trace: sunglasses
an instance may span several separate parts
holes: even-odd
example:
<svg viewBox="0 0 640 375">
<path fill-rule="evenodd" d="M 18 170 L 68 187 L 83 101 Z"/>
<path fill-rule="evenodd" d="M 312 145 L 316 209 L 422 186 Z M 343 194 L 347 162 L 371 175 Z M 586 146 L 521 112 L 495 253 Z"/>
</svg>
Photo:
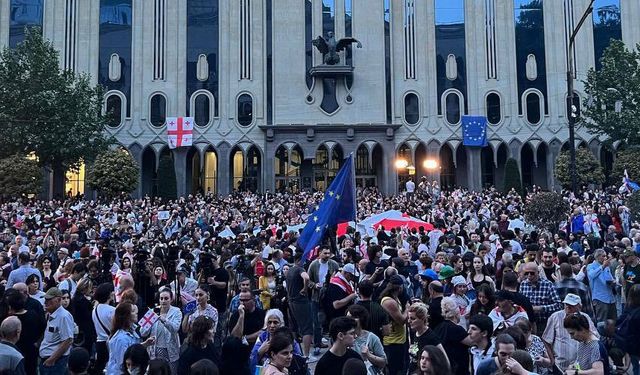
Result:
<svg viewBox="0 0 640 375">
<path fill-rule="evenodd" d="M 524 272 L 523 275 L 526 276 L 532 275 L 536 275 L 536 272 L 532 271 L 528 271 L 530 272 Z"/>
</svg>

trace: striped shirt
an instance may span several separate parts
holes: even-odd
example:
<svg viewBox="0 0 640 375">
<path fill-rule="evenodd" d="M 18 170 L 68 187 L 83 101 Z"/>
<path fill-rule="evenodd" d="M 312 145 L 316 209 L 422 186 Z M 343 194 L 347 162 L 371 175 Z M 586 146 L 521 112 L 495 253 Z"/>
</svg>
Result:
<svg viewBox="0 0 640 375">
<path fill-rule="evenodd" d="M 541 337 L 544 342 L 552 346 L 556 365 L 563 373 L 570 365 L 574 364 L 577 358 L 578 350 L 578 341 L 572 339 L 563 324 L 566 316 L 566 311 L 562 310 L 552 314 L 549 319 L 545 330 Z M 591 319 L 585 313 L 581 312 L 588 319 L 591 332 L 598 337 L 600 337 Z"/>
</svg>

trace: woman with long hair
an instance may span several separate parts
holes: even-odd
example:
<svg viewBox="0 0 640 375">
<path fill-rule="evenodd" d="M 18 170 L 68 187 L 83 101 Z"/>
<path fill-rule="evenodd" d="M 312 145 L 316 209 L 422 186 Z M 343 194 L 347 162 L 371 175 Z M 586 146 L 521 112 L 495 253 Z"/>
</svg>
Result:
<svg viewBox="0 0 640 375">
<path fill-rule="evenodd" d="M 491 311 L 495 308 L 495 304 L 496 302 L 494 289 L 490 285 L 484 284 L 479 286 L 476 290 L 477 297 L 471 307 L 470 316 L 473 316 L 479 314 L 483 314 L 488 316 Z"/>
<path fill-rule="evenodd" d="M 210 292 L 208 284 L 202 284 L 195 290 L 195 294 L 197 305 L 196 309 L 191 313 L 184 316 L 182 323 L 182 330 L 184 333 L 188 333 L 191 325 L 195 319 L 201 316 L 205 316 L 212 320 L 214 334 L 216 332 L 218 324 L 219 315 L 217 309 L 212 306 L 209 302 L 210 298 Z"/>
<path fill-rule="evenodd" d="M 109 360 L 107 366 L 107 374 L 122 374 L 122 366 L 124 359 L 124 355 L 127 349 L 132 345 L 142 343 L 143 346 L 148 347 L 156 340 L 153 336 L 142 342 L 141 338 L 136 331 L 134 326 L 137 319 L 138 310 L 136 305 L 127 302 L 121 303 L 116 307 L 113 317 L 111 331 L 111 335 L 108 342 L 109 350 Z"/>
<path fill-rule="evenodd" d="M 56 273 L 52 269 L 52 261 L 50 257 L 44 256 L 37 262 L 37 267 L 39 270 L 41 275 L 43 286 L 43 290 L 45 293 L 48 289 L 57 285 L 54 275 Z"/>
<path fill-rule="evenodd" d="M 79 331 L 76 344 L 85 348 L 89 353 L 93 352 L 93 346 L 97 339 L 97 334 L 92 320 L 93 302 L 92 298 L 93 294 L 93 284 L 91 280 L 87 278 L 83 278 L 78 282 L 74 296 L 71 301 L 69 309 L 78 327 Z"/>
<path fill-rule="evenodd" d="M 271 307 L 271 301 L 276 295 L 276 289 L 277 285 L 276 278 L 276 272 L 275 265 L 270 262 L 266 262 L 265 267 L 264 275 L 260 276 L 258 283 L 258 287 L 261 291 L 260 298 L 264 309 L 267 310 Z"/>
<path fill-rule="evenodd" d="M 406 334 L 406 330 L 407 312 L 402 310 L 402 306 L 400 302 L 400 296 L 403 292 L 403 288 L 404 280 L 398 275 L 393 275 L 380 296 L 380 304 L 390 317 L 391 323 L 391 330 L 389 334 L 383 337 L 384 350 L 387 354 L 389 374 L 394 375 L 405 372 L 405 365 L 404 361 L 406 350 L 405 344 L 407 339 Z"/>
<path fill-rule="evenodd" d="M 189 374 L 189 370 L 192 364 L 202 359 L 210 359 L 217 363 L 217 353 L 213 345 L 214 331 L 214 321 L 205 315 L 201 315 L 194 319 L 191 325 L 191 328 L 183 346 L 181 352 L 179 359 L 178 374 Z"/>
<path fill-rule="evenodd" d="M 45 293 L 39 289 L 40 282 L 40 278 L 35 274 L 30 274 L 26 279 L 25 283 L 27 286 L 29 297 L 34 299 L 41 303 L 44 307 L 44 299 Z"/>
<path fill-rule="evenodd" d="M 444 319 L 435 329 L 436 334 L 442 339 L 442 345 L 445 350 L 447 358 L 451 358 L 451 369 L 454 375 L 469 375 L 469 363 L 468 346 L 472 344 L 468 336 L 467 330 L 459 325 L 460 319 L 460 310 L 454 298 L 450 297 L 444 297 L 441 302 L 442 315 Z"/>
<path fill-rule="evenodd" d="M 279 309 L 270 309 L 265 313 L 264 326 L 264 330 L 258 337 L 253 347 L 250 357 L 250 368 L 252 372 L 255 372 L 255 367 L 263 364 L 267 356 L 271 338 L 279 328 L 285 326 L 284 315 Z M 302 355 L 301 349 L 298 343 L 294 341 L 294 354 Z"/>
<path fill-rule="evenodd" d="M 579 313 L 574 313 L 566 316 L 563 323 L 564 327 L 567 331 L 571 338 L 578 342 L 576 363 L 573 368 L 568 369 L 567 373 L 582 375 L 603 375 L 609 372 L 604 368 L 609 366 L 608 357 L 603 345 L 595 334 L 591 331 L 588 318 Z"/>
<path fill-rule="evenodd" d="M 485 266 L 483 258 L 478 256 L 473 257 L 472 266 L 470 270 L 468 279 L 468 283 L 472 285 L 473 289 L 477 291 L 481 285 L 489 285 L 495 291 L 495 283 L 491 277 L 485 272 Z"/>
<path fill-rule="evenodd" d="M 419 369 L 412 374 L 415 375 L 453 375 L 446 355 L 442 353 L 442 351 L 435 346 L 427 345 L 422 350 L 420 353 Z"/>
<path fill-rule="evenodd" d="M 383 347 L 379 337 L 367 330 L 369 325 L 369 312 L 363 305 L 353 304 L 347 310 L 347 316 L 353 317 L 356 321 L 357 325 L 355 330 L 356 338 L 353 345 L 353 350 L 360 354 L 365 362 L 368 374 L 373 375 L 380 374 L 384 369 L 387 363 L 387 358 Z"/>
<path fill-rule="evenodd" d="M 428 306 L 423 303 L 413 303 L 408 310 L 408 320 L 411 331 L 410 339 L 409 352 L 410 361 L 409 366 L 409 372 L 411 373 L 415 371 L 419 368 L 420 357 L 419 356 L 423 347 L 430 345 L 438 347 L 445 354 L 445 350 L 441 343 L 441 338 L 428 326 Z"/>
<path fill-rule="evenodd" d="M 174 299 L 173 293 L 170 288 L 165 288 L 160 290 L 158 297 L 159 308 L 158 319 L 147 332 L 141 332 L 145 336 L 150 335 L 157 338 L 149 349 L 151 359 L 162 359 L 166 361 L 170 364 L 173 374 L 177 374 L 177 366 L 179 358 L 180 344 L 179 331 L 182 319 L 182 313 L 179 308 L 171 305 Z"/>
</svg>

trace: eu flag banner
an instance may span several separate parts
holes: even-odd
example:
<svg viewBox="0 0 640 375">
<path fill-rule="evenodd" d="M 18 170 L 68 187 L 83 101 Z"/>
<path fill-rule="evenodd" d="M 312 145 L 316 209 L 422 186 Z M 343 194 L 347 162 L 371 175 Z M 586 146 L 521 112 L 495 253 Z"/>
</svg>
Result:
<svg viewBox="0 0 640 375">
<path fill-rule="evenodd" d="M 327 190 L 321 203 L 308 219 L 308 221 L 298 241 L 298 245 L 303 249 L 303 253 L 302 262 L 306 260 L 309 254 L 322 240 L 327 229 L 341 223 L 355 220 L 356 214 L 355 175 L 353 154 L 350 154 L 345 163 Z"/>
<path fill-rule="evenodd" d="M 487 146 L 487 136 L 486 132 L 487 128 L 487 118 L 484 116 L 462 116 L 463 145 L 468 146 L 477 146 L 482 147 Z"/>
</svg>

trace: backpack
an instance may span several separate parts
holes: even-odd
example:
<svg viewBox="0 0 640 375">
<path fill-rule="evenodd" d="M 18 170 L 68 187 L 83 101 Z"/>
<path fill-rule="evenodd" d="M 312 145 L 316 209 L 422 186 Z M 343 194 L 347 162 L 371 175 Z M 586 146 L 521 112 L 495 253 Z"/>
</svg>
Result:
<svg viewBox="0 0 640 375">
<path fill-rule="evenodd" d="M 640 345 L 637 344 L 640 342 L 640 330 L 637 325 L 640 320 L 640 308 L 637 308 L 631 311 L 623 313 L 619 320 L 618 320 L 614 337 L 616 346 L 620 348 L 630 355 L 640 355 Z"/>
</svg>

